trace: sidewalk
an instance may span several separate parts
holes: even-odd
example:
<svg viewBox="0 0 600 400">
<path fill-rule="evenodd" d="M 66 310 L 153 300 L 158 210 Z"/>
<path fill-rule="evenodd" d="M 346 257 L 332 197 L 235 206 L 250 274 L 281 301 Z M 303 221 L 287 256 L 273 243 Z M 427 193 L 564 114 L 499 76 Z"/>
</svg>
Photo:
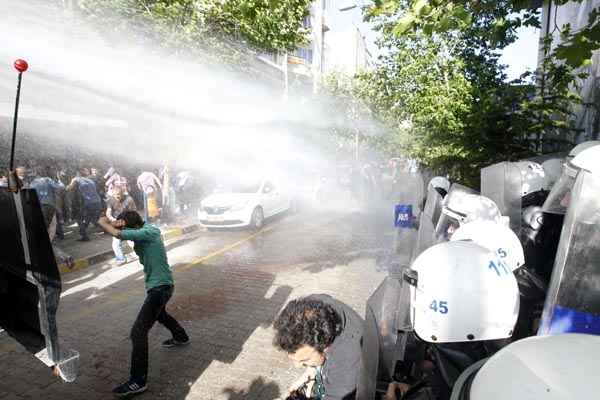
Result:
<svg viewBox="0 0 600 400">
<path fill-rule="evenodd" d="M 63 274 L 86 268 L 92 265 L 112 259 L 114 255 L 112 248 L 112 237 L 106 234 L 99 228 L 91 226 L 87 229 L 91 240 L 87 242 L 81 242 L 76 239 L 80 238 L 77 223 L 64 227 L 65 235 L 64 240 L 56 240 L 54 245 L 74 258 L 74 265 L 71 267 L 63 263 L 58 266 L 61 274 Z M 196 232 L 204 231 L 204 228 L 198 223 L 193 222 L 191 223 L 175 222 L 171 224 L 162 224 L 158 226 L 161 230 L 163 239 L 167 247 L 173 246 L 179 237 Z M 133 253 L 133 250 L 126 244 L 123 249 L 125 254 Z M 129 261 L 137 260 L 137 256 L 128 256 Z"/>
</svg>

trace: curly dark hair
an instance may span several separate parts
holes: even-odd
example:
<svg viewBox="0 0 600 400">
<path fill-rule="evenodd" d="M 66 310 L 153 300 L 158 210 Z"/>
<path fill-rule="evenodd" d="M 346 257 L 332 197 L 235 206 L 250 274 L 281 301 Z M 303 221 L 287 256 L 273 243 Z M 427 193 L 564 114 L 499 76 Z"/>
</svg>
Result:
<svg viewBox="0 0 600 400">
<path fill-rule="evenodd" d="M 273 324 L 276 331 L 274 342 L 275 346 L 289 353 L 293 353 L 303 346 L 308 345 L 321 352 L 331 345 L 335 339 L 342 331 L 342 319 L 332 306 L 320 300 L 305 297 L 293 300 L 286 305 Z"/>
</svg>

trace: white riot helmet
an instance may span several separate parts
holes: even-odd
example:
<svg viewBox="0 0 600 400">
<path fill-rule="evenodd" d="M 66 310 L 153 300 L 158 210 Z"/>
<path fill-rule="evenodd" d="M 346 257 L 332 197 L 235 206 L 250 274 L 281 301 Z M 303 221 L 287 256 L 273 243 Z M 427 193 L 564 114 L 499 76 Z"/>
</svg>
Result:
<svg viewBox="0 0 600 400">
<path fill-rule="evenodd" d="M 546 189 L 545 171 L 541 165 L 535 162 L 529 161 L 521 161 L 516 163 L 521 173 L 521 197 Z"/>
<path fill-rule="evenodd" d="M 429 182 L 429 186 L 434 188 L 435 189 L 440 189 L 446 192 L 446 193 L 449 191 L 450 187 L 450 182 L 446 177 L 438 176 L 437 176 L 432 178 Z"/>
<path fill-rule="evenodd" d="M 411 268 L 405 272 L 405 280 L 411 284 L 411 313 L 413 326 L 417 334 L 425 341 L 439 343 L 491 340 L 507 338 L 512 335 L 519 311 L 519 292 L 516 279 L 510 270 L 494 253 L 475 243 L 462 241 L 441 243 L 429 248 L 416 258 Z"/>
<path fill-rule="evenodd" d="M 566 161 L 569 162 L 582 152 L 592 147 L 600 145 L 600 141 L 598 140 L 591 140 L 593 141 L 588 141 L 580 143 L 573 148 L 569 153 L 566 158 Z"/>
<path fill-rule="evenodd" d="M 478 220 L 488 220 L 498 222 L 502 222 L 502 215 L 497 205 L 490 198 L 476 194 L 452 191 L 444 199 L 442 213 L 437 224 L 436 231 L 438 237 L 449 240 L 455 231 L 460 226 L 467 223 Z"/>
<path fill-rule="evenodd" d="M 554 186 L 551 192 L 545 202 L 543 208 L 544 212 L 559 214 L 565 214 L 570 202 L 570 195 L 578 173 L 582 168 L 594 174 L 600 174 L 600 145 L 596 145 L 587 148 L 579 153 L 571 160 L 566 163 L 563 169 L 562 176 Z"/>
<path fill-rule="evenodd" d="M 491 221 L 480 220 L 468 223 L 458 228 L 452 236 L 451 241 L 471 241 L 497 254 L 501 261 L 513 272 L 524 264 L 524 252 L 520 241 L 516 234 L 507 226 Z"/>
<path fill-rule="evenodd" d="M 474 400 L 555 400 L 589 399 L 598 398 L 598 361 L 600 357 L 600 336 L 577 334 L 563 334 L 554 336 L 532 337 L 517 341 L 502 349 L 488 360 L 475 375 L 471 385 L 469 399 Z"/>
</svg>

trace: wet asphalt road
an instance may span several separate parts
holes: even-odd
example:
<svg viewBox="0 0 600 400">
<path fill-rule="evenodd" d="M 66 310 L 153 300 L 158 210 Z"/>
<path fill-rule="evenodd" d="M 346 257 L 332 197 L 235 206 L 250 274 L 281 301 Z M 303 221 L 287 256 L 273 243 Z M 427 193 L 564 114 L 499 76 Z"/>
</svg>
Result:
<svg viewBox="0 0 600 400">
<path fill-rule="evenodd" d="M 237 230 L 220 230 L 205 232 L 170 251 L 169 258 L 174 274 L 176 291 L 167 308 L 189 332 L 194 342 L 187 348 L 168 352 L 158 346 L 167 336 L 165 328 L 155 326 L 150 335 L 150 388 L 143 398 L 194 399 L 273 399 L 278 397 L 296 373 L 284 355 L 273 349 L 271 324 L 277 313 L 291 298 L 317 292 L 329 293 L 345 301 L 362 313 L 366 299 L 383 278 L 386 256 L 391 249 L 393 237 L 393 217 L 389 207 L 372 211 L 305 210 L 296 214 L 273 218 L 261 231 Z M 0 364 L 13 366 L 0 384 L 0 399 L 42 398 L 49 399 L 111 398 L 110 389 L 127 377 L 130 350 L 129 329 L 143 300 L 143 274 L 138 263 L 134 262 L 122 267 L 104 264 L 65 275 L 63 282 L 63 293 L 58 318 L 61 340 L 81 353 L 81 376 L 73 385 L 57 382 L 43 365 L 25 352 L 4 334 L 0 334 Z"/>
</svg>

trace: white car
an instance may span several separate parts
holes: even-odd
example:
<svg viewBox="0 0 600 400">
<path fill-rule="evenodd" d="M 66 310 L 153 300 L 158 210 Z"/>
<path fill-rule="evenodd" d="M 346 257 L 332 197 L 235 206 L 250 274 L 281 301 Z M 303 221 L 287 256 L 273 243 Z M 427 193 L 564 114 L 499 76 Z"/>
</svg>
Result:
<svg viewBox="0 0 600 400">
<path fill-rule="evenodd" d="M 292 200 L 269 180 L 265 180 L 248 183 L 240 183 L 221 186 L 212 194 L 202 200 L 199 215 L 200 223 L 208 228 L 225 227 L 244 227 L 248 226 L 258 229 L 262 227 L 266 219 L 289 210 L 292 206 Z"/>
</svg>

